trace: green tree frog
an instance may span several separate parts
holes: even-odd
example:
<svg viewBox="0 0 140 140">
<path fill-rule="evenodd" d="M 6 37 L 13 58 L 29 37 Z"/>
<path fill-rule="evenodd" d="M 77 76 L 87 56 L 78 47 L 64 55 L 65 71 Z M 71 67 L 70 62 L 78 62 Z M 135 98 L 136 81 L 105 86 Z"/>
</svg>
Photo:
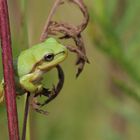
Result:
<svg viewBox="0 0 140 140">
<path fill-rule="evenodd" d="M 44 74 L 50 70 L 64 60 L 67 56 L 68 52 L 66 47 L 59 43 L 53 38 L 48 38 L 43 42 L 36 45 L 24 51 L 18 56 L 17 65 L 18 80 L 20 85 L 22 89 L 31 93 L 38 93 L 42 91 L 43 90 L 43 86 L 41 83 L 42 79 Z M 4 84 L 3 79 L 0 85 L 0 102 L 2 102 L 4 98 L 4 90 L 3 86 Z"/>
</svg>

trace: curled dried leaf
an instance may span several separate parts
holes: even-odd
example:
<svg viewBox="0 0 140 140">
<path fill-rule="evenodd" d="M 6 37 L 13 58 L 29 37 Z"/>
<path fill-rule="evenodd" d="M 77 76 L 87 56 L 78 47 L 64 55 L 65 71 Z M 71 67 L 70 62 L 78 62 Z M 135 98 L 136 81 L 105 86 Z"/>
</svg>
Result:
<svg viewBox="0 0 140 140">
<path fill-rule="evenodd" d="M 73 39 L 77 48 L 78 51 L 75 52 L 81 52 L 79 53 L 75 53 L 77 54 L 77 58 L 76 65 L 78 66 L 78 70 L 76 76 L 78 77 L 79 75 L 82 71 L 84 67 L 86 61 L 87 63 L 89 62 L 86 55 L 85 47 L 83 39 L 81 34 L 83 31 L 87 26 L 89 19 L 89 15 L 86 7 L 83 1 L 84 0 L 67 0 L 67 2 L 70 2 L 78 6 L 78 7 L 83 14 L 84 17 L 81 23 L 82 24 L 77 25 L 73 25 L 69 23 L 65 22 L 60 22 L 51 20 L 53 15 L 55 14 L 56 10 L 60 5 L 61 4 L 65 2 L 61 0 L 56 0 L 56 1 L 51 11 L 48 19 L 44 28 L 44 30 L 42 34 L 41 39 L 42 41 L 46 39 L 48 36 L 53 35 L 58 35 L 60 33 L 63 35 L 59 38 L 62 39 Z M 74 52 L 73 49 L 68 47 L 69 50 L 73 52 Z M 83 54 L 84 56 L 85 57 L 80 57 L 82 56 L 78 54 Z"/>
<path fill-rule="evenodd" d="M 61 39 L 73 39 L 75 43 L 75 46 L 71 45 L 68 45 L 66 46 L 69 51 L 74 53 L 77 55 L 76 66 L 78 66 L 78 69 L 76 75 L 77 78 L 82 71 L 84 67 L 85 63 L 89 63 L 89 61 L 86 55 L 86 52 L 84 42 L 81 34 L 87 26 L 89 19 L 89 15 L 86 7 L 83 2 L 83 0 L 56 0 L 51 10 L 45 25 L 43 32 L 42 32 L 40 40 L 43 41 L 49 36 L 55 36 L 59 34 L 61 34 L 62 35 L 58 38 Z M 59 6 L 65 3 L 65 2 L 69 2 L 75 4 L 79 8 L 82 13 L 84 18 L 83 19 L 79 25 L 75 25 L 65 22 L 63 22 L 53 21 L 52 18 L 56 11 Z M 46 99 L 43 103 L 35 102 L 34 101 L 33 107 L 36 111 L 42 114 L 48 114 L 48 112 L 39 108 L 47 104 L 55 98 L 57 97 L 63 86 L 64 82 L 64 73 L 62 69 L 58 64 L 56 67 L 57 69 L 59 81 L 55 88 L 55 85 L 51 90 L 47 89 L 45 89 L 40 93 L 35 95 L 34 98 L 36 98 L 39 96 L 43 96 L 47 97 L 47 101 Z"/>
</svg>

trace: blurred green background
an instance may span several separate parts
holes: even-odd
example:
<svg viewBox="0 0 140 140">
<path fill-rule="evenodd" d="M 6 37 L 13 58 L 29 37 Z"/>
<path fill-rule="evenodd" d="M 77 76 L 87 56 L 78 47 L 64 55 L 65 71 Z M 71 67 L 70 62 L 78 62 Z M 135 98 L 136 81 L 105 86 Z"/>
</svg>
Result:
<svg viewBox="0 0 140 140">
<path fill-rule="evenodd" d="M 58 97 L 45 108 L 50 112 L 48 116 L 44 116 L 32 111 L 30 116 L 31 124 L 31 140 L 133 140 L 140 140 L 140 93 L 140 54 L 139 56 L 140 48 L 140 20 L 139 16 L 140 10 L 140 0 L 85 0 L 85 4 L 87 5 L 90 15 L 90 21 L 88 26 L 83 35 L 86 46 L 87 53 L 90 63 L 86 65 L 82 74 L 77 80 L 75 77 L 76 67 L 74 66 L 75 60 L 75 55 L 69 53 L 68 59 L 62 64 L 63 69 L 65 73 L 65 83 L 63 89 Z M 54 0 L 43 0 L 39 1 L 35 0 L 9 0 L 8 2 L 9 6 L 10 20 L 12 36 L 13 52 L 14 57 L 18 56 L 19 52 L 39 42 L 40 35 L 49 12 L 53 4 Z M 82 20 L 82 16 L 78 9 L 71 4 L 66 4 L 65 6 L 61 6 L 54 18 L 58 20 L 71 22 L 77 24 Z M 8 140 L 6 113 L 5 106 L 0 104 L 0 140 Z M 18 112 L 19 117 L 20 133 L 21 133 L 23 117 L 24 103 L 24 96 L 17 100 Z M 47 76 L 47 83 L 50 87 L 56 81 L 57 77 L 56 71 L 52 70 Z M 2 78 L 2 71 L 1 73 L 0 72 Z"/>
</svg>

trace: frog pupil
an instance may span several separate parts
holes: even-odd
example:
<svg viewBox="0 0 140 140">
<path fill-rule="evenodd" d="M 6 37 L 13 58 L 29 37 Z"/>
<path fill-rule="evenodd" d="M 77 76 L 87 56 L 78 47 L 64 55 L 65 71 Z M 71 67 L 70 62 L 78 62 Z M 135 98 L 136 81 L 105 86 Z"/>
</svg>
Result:
<svg viewBox="0 0 140 140">
<path fill-rule="evenodd" d="M 46 54 L 44 57 L 45 61 L 52 61 L 54 58 L 54 54 Z"/>
</svg>

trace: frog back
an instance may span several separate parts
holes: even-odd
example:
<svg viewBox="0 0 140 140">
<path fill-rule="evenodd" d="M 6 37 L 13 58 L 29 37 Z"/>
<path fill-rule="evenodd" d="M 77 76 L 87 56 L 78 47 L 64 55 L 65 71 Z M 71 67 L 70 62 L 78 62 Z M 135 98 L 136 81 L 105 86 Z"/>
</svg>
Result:
<svg viewBox="0 0 140 140">
<path fill-rule="evenodd" d="M 31 72 L 36 64 L 42 60 L 43 56 L 48 53 L 51 52 L 51 53 L 55 51 L 54 50 L 58 52 L 60 51 L 60 48 L 62 48 L 62 45 L 58 43 L 55 39 L 51 38 L 50 38 L 45 41 L 45 42 L 37 44 L 30 48 L 22 52 L 21 53 L 18 58 L 18 75 L 21 76 L 25 75 Z"/>
<path fill-rule="evenodd" d="M 36 65 L 36 60 L 34 58 L 34 56 L 33 56 L 31 51 L 30 50 L 26 50 L 24 51 L 19 55 L 18 60 L 18 64 L 17 62 L 18 66 L 17 64 L 18 74 L 20 77 L 29 73 L 31 73 L 29 72 L 33 69 L 34 65 L 35 63 Z"/>
</svg>

